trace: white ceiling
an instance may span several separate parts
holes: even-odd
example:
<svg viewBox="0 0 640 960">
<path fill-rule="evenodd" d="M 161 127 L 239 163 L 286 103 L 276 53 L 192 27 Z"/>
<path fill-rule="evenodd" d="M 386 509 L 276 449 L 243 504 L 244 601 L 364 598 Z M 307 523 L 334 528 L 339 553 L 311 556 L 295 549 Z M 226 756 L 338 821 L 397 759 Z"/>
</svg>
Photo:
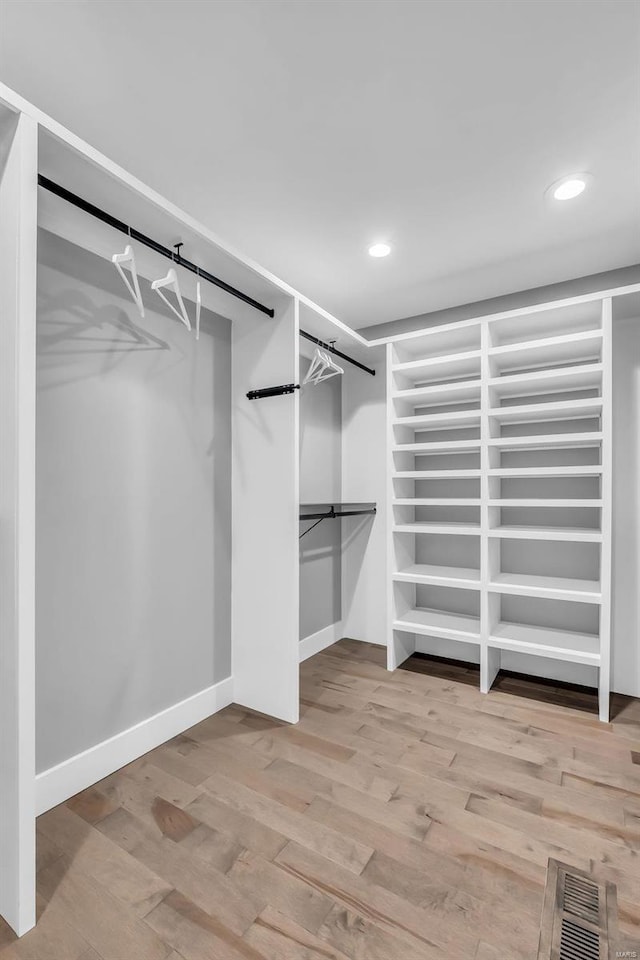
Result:
<svg viewBox="0 0 640 960">
<path fill-rule="evenodd" d="M 203 0 L 63 0 L 3 0 L 0 9 L 0 79 L 214 229 L 220 235 L 352 326 L 364 326 L 634 263 L 640 260 L 640 5 L 630 0 Z M 572 203 L 552 204 L 542 191 L 560 176 L 586 170 L 594 176 L 589 191 Z M 379 238 L 394 244 L 387 260 L 371 260 L 366 247 Z"/>
</svg>

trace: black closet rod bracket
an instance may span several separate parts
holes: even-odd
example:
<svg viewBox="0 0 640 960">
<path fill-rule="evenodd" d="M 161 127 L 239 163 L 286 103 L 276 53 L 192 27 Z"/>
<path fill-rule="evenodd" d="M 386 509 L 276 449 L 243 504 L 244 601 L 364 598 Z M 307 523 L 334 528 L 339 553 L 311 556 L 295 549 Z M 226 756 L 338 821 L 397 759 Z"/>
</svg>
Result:
<svg viewBox="0 0 640 960">
<path fill-rule="evenodd" d="M 249 400 L 253 400 L 293 393 L 300 388 L 299 384 L 290 383 L 272 387 L 249 391 L 246 395 Z"/>
<path fill-rule="evenodd" d="M 331 344 L 321 340 L 308 332 L 300 329 L 299 335 L 304 338 L 330 352 L 364 371 L 372 376 L 376 376 L 376 371 L 357 360 L 340 351 Z"/>
<path fill-rule="evenodd" d="M 133 240 L 143 245 L 192 272 L 227 293 L 270 317 L 274 317 L 275 311 L 200 267 L 183 258 L 180 254 L 180 248 L 183 244 L 176 244 L 177 250 L 171 250 L 115 217 L 40 174 L 38 174 L 38 185 L 115 229 L 127 235 Z"/>
<path fill-rule="evenodd" d="M 307 513 L 303 516 L 299 517 L 300 521 L 311 520 L 316 521 L 297 538 L 301 539 L 309 533 L 325 519 L 338 519 L 342 517 L 349 517 L 365 515 L 375 515 L 378 509 L 374 506 L 361 509 L 344 510 L 340 508 L 336 511 L 335 506 L 331 506 L 330 510 L 322 513 Z"/>
</svg>

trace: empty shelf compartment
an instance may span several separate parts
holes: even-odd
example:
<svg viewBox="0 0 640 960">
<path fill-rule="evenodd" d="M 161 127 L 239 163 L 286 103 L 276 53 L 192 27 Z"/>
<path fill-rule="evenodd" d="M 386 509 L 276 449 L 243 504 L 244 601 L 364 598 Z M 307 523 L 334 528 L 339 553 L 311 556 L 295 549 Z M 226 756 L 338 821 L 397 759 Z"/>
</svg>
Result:
<svg viewBox="0 0 640 960">
<path fill-rule="evenodd" d="M 488 381 L 490 393 L 493 398 L 502 397 L 534 397 L 538 394 L 550 394 L 573 391 L 595 390 L 601 388 L 603 368 L 602 363 L 587 363 L 579 365 L 540 371 L 520 373 L 493 378 Z"/>
<path fill-rule="evenodd" d="M 602 433 L 598 431 L 581 431 L 574 433 L 563 432 L 554 434 L 522 434 L 515 436 L 505 436 L 489 439 L 488 446 L 496 449 L 515 449 L 542 450 L 560 447 L 587 448 L 600 446 L 602 442 Z"/>
<path fill-rule="evenodd" d="M 490 504 L 490 527 L 527 527 L 549 529 L 559 528 L 584 530 L 586 532 L 601 533 L 600 524 L 601 512 L 599 508 L 586 505 L 568 505 L 559 509 L 552 504 L 547 503 L 540 506 L 536 504 L 510 505 L 498 500 L 498 505 Z"/>
<path fill-rule="evenodd" d="M 490 340 L 492 347 L 511 344 L 519 344 L 550 337 L 575 334 L 585 331 L 599 330 L 602 326 L 602 303 L 597 300 L 537 310 L 530 313 L 498 318 L 489 323 Z"/>
<path fill-rule="evenodd" d="M 395 581 L 422 584 L 438 585 L 452 588 L 457 587 L 480 590 L 480 571 L 474 568 L 446 566 L 442 565 L 415 563 L 395 572 L 392 576 Z"/>
<path fill-rule="evenodd" d="M 564 526 L 550 527 L 504 525 L 490 528 L 489 537 L 507 538 L 525 540 L 545 540 L 552 541 L 593 542 L 598 543 L 602 541 L 602 534 L 600 530 L 594 530 L 577 527 L 568 527 Z"/>
<path fill-rule="evenodd" d="M 392 365 L 392 372 L 397 384 L 401 389 L 419 385 L 424 386 L 439 383 L 449 383 L 480 378 L 481 354 L 479 350 L 475 350 L 451 356 L 421 358 Z"/>
<path fill-rule="evenodd" d="M 393 427 L 406 427 L 424 431 L 451 429 L 479 428 L 480 420 L 480 411 L 456 410 L 443 413 L 417 413 L 406 416 L 397 416 L 393 421 Z"/>
<path fill-rule="evenodd" d="M 490 540 L 490 588 L 500 593 L 594 602 L 601 602 L 600 573 L 600 544 L 569 541 L 557 541 L 529 540 L 524 549 L 522 543 L 515 539 Z"/>
<path fill-rule="evenodd" d="M 591 397 L 589 398 L 518 404 L 490 408 L 489 417 L 503 424 L 519 424 L 543 421 L 597 418 L 601 415 L 603 402 L 601 397 Z"/>
<path fill-rule="evenodd" d="M 492 376 L 508 375 L 517 371 L 523 372 L 535 369 L 547 369 L 564 365 L 576 366 L 582 363 L 601 361 L 603 339 L 602 330 L 598 329 L 559 336 L 494 347 L 490 351 L 489 357 Z"/>
<path fill-rule="evenodd" d="M 436 326 L 406 338 L 393 342 L 393 363 L 407 362 L 427 357 L 431 358 L 449 356 L 479 350 L 481 345 L 481 321 L 476 320 Z"/>
<path fill-rule="evenodd" d="M 446 613 L 439 610 L 424 608 L 417 608 L 406 612 L 393 621 L 393 629 L 417 634 L 462 640 L 476 643 L 480 643 L 480 623 L 479 618 L 466 615 Z"/>
<path fill-rule="evenodd" d="M 562 599 L 489 594 L 493 625 L 490 630 L 489 644 L 497 647 L 577 662 L 588 663 L 599 662 L 600 646 L 598 635 L 600 611 L 598 605 L 587 602 L 568 602 Z"/>
<path fill-rule="evenodd" d="M 488 642 L 490 647 L 578 663 L 600 665 L 600 646 L 598 636 L 545 627 L 537 627 L 507 622 L 500 622 L 493 628 Z"/>
<path fill-rule="evenodd" d="M 480 404 L 481 383 L 479 379 L 449 383 L 444 383 L 428 386 L 396 388 L 393 395 L 396 400 L 411 400 L 425 405 L 429 404 L 433 405 L 458 404 L 464 401 Z"/>
<path fill-rule="evenodd" d="M 602 598 L 600 581 L 516 573 L 501 573 L 495 575 L 488 588 L 494 592 L 508 594 L 553 599 L 559 599 L 578 602 L 587 602 L 600 603 Z"/>
<path fill-rule="evenodd" d="M 481 443 L 479 438 L 473 439 L 456 439 L 424 441 L 407 443 L 396 443 L 394 447 L 394 452 L 400 453 L 404 452 L 418 454 L 446 453 L 450 454 L 463 453 L 480 449 Z"/>
<path fill-rule="evenodd" d="M 393 529 L 395 533 L 420 535 L 424 534 L 439 535 L 474 536 L 480 536 L 480 523 L 475 524 L 450 522 L 445 523 L 433 522 L 398 522 L 394 525 Z"/>
</svg>

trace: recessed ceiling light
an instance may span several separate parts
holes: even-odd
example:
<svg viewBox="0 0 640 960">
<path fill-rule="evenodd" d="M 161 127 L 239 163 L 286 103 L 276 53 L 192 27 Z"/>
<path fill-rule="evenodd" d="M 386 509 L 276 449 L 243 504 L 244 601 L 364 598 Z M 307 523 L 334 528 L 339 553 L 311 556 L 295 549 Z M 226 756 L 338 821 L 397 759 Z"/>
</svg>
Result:
<svg viewBox="0 0 640 960">
<path fill-rule="evenodd" d="M 573 199 L 580 195 L 585 189 L 587 184 L 587 176 L 583 174 L 574 174 L 555 182 L 549 187 L 547 192 L 551 194 L 554 199 L 559 200 L 568 200 Z"/>
<path fill-rule="evenodd" d="M 390 244 L 383 243 L 377 243 L 370 246 L 368 251 L 371 256 L 376 258 L 380 258 L 385 257 L 390 254 L 391 250 Z"/>
</svg>

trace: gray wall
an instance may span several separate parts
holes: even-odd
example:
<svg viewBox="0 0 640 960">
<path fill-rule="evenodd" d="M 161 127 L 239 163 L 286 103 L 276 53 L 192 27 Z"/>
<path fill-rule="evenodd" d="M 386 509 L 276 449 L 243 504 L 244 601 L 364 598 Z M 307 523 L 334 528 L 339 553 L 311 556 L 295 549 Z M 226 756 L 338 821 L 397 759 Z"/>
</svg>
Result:
<svg viewBox="0 0 640 960">
<path fill-rule="evenodd" d="M 336 376 L 318 385 L 303 385 L 300 392 L 300 502 L 305 503 L 340 501 L 342 483 L 341 440 L 342 418 L 342 376 Z M 324 520 L 300 541 L 300 639 L 304 638 L 341 620 L 341 520 Z M 309 366 L 309 360 L 300 358 L 300 380 L 303 381 Z M 300 533 L 311 525 L 308 521 L 300 524 Z"/>
<path fill-rule="evenodd" d="M 569 280 L 524 291 L 510 293 L 502 296 L 472 303 L 463 304 L 421 315 L 399 319 L 393 319 L 388 322 L 361 328 L 359 332 L 370 339 L 397 335 L 444 323 L 450 323 L 538 304 L 632 284 L 640 283 L 640 263 L 606 272 Z"/>
<path fill-rule="evenodd" d="M 230 675 L 230 510 L 230 322 L 204 312 L 200 342 L 173 318 L 143 280 L 141 285 L 147 310 L 142 320 L 110 263 L 42 230 L 39 239 L 37 382 L 37 767 L 40 772 Z"/>
</svg>

